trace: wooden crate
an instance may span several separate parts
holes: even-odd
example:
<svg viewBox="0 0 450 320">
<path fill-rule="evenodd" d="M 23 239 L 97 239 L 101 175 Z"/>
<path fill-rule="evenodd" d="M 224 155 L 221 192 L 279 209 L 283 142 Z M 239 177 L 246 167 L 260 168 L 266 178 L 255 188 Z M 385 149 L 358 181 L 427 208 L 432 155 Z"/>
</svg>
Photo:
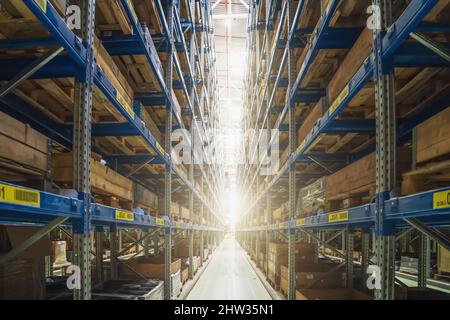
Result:
<svg viewBox="0 0 450 320">
<path fill-rule="evenodd" d="M 127 178 L 123 176 L 106 166 L 96 159 L 91 158 L 90 163 L 91 192 L 99 196 L 104 196 L 105 201 L 108 201 L 107 197 L 117 197 L 119 201 L 122 200 L 131 202 L 133 199 L 133 183 Z M 58 153 L 52 155 L 52 174 L 54 182 L 71 187 L 73 180 L 73 168 L 72 153 Z M 109 200 L 114 201 L 111 198 Z"/>
<path fill-rule="evenodd" d="M 341 63 L 339 68 L 330 81 L 327 88 L 328 101 L 329 101 L 331 107 L 335 100 L 336 100 L 347 85 L 350 80 L 359 69 L 372 50 L 373 35 L 373 31 L 367 28 L 365 28 L 354 45 Z"/>
<path fill-rule="evenodd" d="M 334 266 L 320 263 L 316 264 L 296 264 L 296 270 L 295 274 L 296 280 L 296 288 L 300 289 L 310 285 L 314 283 L 312 288 L 342 288 L 345 284 L 345 273 L 341 271 L 336 271 L 329 274 L 325 277 L 315 283 L 313 282 L 317 279 L 321 277 Z M 283 289 L 283 283 L 285 283 L 286 289 L 283 293 L 287 294 L 287 288 L 288 268 L 286 265 L 282 265 L 281 268 L 280 288 Z"/>
<path fill-rule="evenodd" d="M 306 217 L 314 215 L 319 212 L 320 214 L 325 210 L 326 188 L 326 177 L 317 180 L 311 184 L 301 189 L 299 193 L 298 202 L 298 211 L 297 213 L 299 217 Z"/>
<path fill-rule="evenodd" d="M 123 260 L 126 264 L 142 275 L 147 277 L 152 278 L 164 279 L 164 268 L 165 270 L 164 255 L 156 257 L 146 257 L 142 256 L 127 260 Z M 171 265 L 171 275 L 175 274 L 180 271 L 181 265 L 181 259 L 177 258 L 173 258 Z M 128 268 L 124 266 L 120 265 L 121 275 L 129 277 L 127 276 L 137 277 L 136 273 L 135 273 Z"/>
<path fill-rule="evenodd" d="M 296 300 L 372 300 L 372 297 L 366 294 L 356 290 L 352 289 L 302 289 L 296 291 Z"/>
<path fill-rule="evenodd" d="M 4 180 L 8 175 L 15 176 L 11 171 L 27 176 L 42 175 L 47 171 L 48 155 L 48 139 L 38 132 L 33 129 L 28 125 L 18 121 L 4 113 L 0 112 L 0 172 Z M 2 168 L 6 169 L 4 175 Z"/>
<path fill-rule="evenodd" d="M 422 163 L 428 161 L 450 154 L 450 107 L 446 108 L 446 109 L 418 125 L 416 129 L 417 137 L 417 151 L 416 155 L 417 163 Z"/>
</svg>

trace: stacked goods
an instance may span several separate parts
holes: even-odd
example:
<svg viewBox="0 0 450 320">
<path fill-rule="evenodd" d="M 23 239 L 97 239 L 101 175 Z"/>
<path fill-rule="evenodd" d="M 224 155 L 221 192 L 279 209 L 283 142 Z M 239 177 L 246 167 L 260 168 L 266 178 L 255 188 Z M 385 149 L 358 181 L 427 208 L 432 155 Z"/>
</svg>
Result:
<svg viewBox="0 0 450 320">
<path fill-rule="evenodd" d="M 98 159 L 91 158 L 90 163 L 90 169 L 91 191 L 99 196 L 110 196 L 117 197 L 118 199 L 131 202 L 133 199 L 133 184 L 130 180 L 104 165 Z M 73 168 L 72 153 L 59 153 L 52 155 L 52 173 L 53 179 L 56 183 L 60 183 L 71 187 L 73 180 Z M 109 203 L 103 203 L 106 205 L 117 206 Z M 124 208 L 128 210 L 132 208 Z M 105 198 L 106 202 L 109 199 Z"/>
<path fill-rule="evenodd" d="M 185 221 L 189 221 L 190 219 L 190 213 L 188 208 L 181 206 L 181 219 L 183 219 Z"/>
<path fill-rule="evenodd" d="M 171 292 L 173 297 L 177 297 L 181 292 L 183 284 L 182 281 L 182 277 L 181 270 L 179 270 L 176 272 L 171 274 L 171 279 L 172 277 L 171 284 Z"/>
<path fill-rule="evenodd" d="M 187 238 L 183 238 L 175 241 L 174 250 L 174 255 L 179 258 L 188 258 L 189 256 L 189 239 Z M 199 256 L 200 254 L 200 239 L 198 238 L 194 238 L 193 247 L 193 256 Z"/>
<path fill-rule="evenodd" d="M 267 254 L 268 264 L 268 268 L 267 272 L 269 281 L 274 285 L 278 287 L 280 283 L 281 269 L 281 265 L 287 265 L 288 261 L 288 246 L 286 243 L 274 242 L 269 242 L 268 250 Z M 311 264 L 315 262 L 315 253 L 316 249 L 314 244 L 307 244 L 297 243 L 295 251 L 296 256 L 295 258 L 298 264 Z"/>
<path fill-rule="evenodd" d="M 9 116 L 4 113 L 0 112 L 0 142 L 0 170 L 3 180 L 8 177 L 6 173 L 4 175 L 2 168 L 6 168 L 9 172 L 13 171 L 27 176 L 38 175 L 42 175 L 47 171 L 48 159 L 48 139 L 27 125 L 20 122 Z"/>
<path fill-rule="evenodd" d="M 372 297 L 366 294 L 356 290 L 352 289 L 302 289 L 296 291 L 296 300 L 372 300 Z"/>
<path fill-rule="evenodd" d="M 108 53 L 101 43 L 101 41 L 95 37 L 94 40 L 94 53 L 96 61 L 101 70 L 103 71 L 116 90 L 116 98 L 125 110 L 130 116 L 134 117 L 133 104 L 133 99 L 132 99 L 134 95 L 133 90 L 110 55 Z"/>
<path fill-rule="evenodd" d="M 187 281 L 189 276 L 189 272 L 187 271 L 189 271 L 188 267 L 186 267 L 182 269 L 181 274 L 181 280 L 182 284 L 185 284 Z"/>
<path fill-rule="evenodd" d="M 372 30 L 365 28 L 357 40 L 340 65 L 339 69 L 335 73 L 333 77 L 330 81 L 327 88 L 328 100 L 333 108 L 333 102 L 334 102 L 345 89 L 348 83 L 356 72 L 357 72 L 371 52 L 373 39 L 373 34 Z"/>
<path fill-rule="evenodd" d="M 157 211 L 158 207 L 158 199 L 157 195 L 141 185 L 137 183 L 133 183 L 133 191 L 134 198 L 133 205 L 135 208 L 140 207 L 148 208 L 152 211 Z"/>
<path fill-rule="evenodd" d="M 375 194 L 376 160 L 375 153 L 372 153 L 338 171 L 331 175 L 327 176 L 325 185 L 326 191 L 326 196 L 325 205 L 327 211 L 338 210 L 353 207 L 364 204 L 369 203 Z M 411 152 L 409 147 L 399 147 L 397 150 L 397 171 L 400 179 L 402 173 L 406 172 L 411 166 Z"/>
<path fill-rule="evenodd" d="M 311 131 L 314 127 L 319 119 L 322 117 L 323 113 L 323 99 L 321 99 L 313 108 L 309 113 L 298 130 L 297 135 L 297 144 L 300 145 Z"/>
<path fill-rule="evenodd" d="M 297 206 L 298 210 L 298 217 L 306 217 L 318 214 L 323 213 L 325 209 L 325 188 L 326 178 L 320 178 L 315 182 L 301 189 L 299 193 L 298 204 Z"/>
<path fill-rule="evenodd" d="M 289 214 L 289 202 L 285 202 L 278 208 L 274 210 L 272 216 L 272 220 L 274 223 L 279 222 L 284 222 L 288 220 Z"/>
<path fill-rule="evenodd" d="M 179 204 L 175 202 L 171 202 L 170 209 L 170 213 L 174 219 L 175 217 L 176 219 L 177 220 L 180 216 L 180 206 Z M 158 201 L 159 207 L 159 211 L 161 216 L 167 215 L 166 214 L 164 211 L 164 201 Z"/>
<path fill-rule="evenodd" d="M 325 276 L 325 274 L 331 270 L 335 266 L 323 263 L 313 264 L 304 264 L 296 263 L 296 270 L 295 274 L 296 282 L 296 288 L 300 289 L 308 287 L 316 289 L 319 288 L 342 288 L 345 283 L 345 272 L 341 271 L 335 271 L 330 273 Z M 287 294 L 288 290 L 288 269 L 286 265 L 282 265 L 281 267 L 280 288 L 283 294 Z"/>
<path fill-rule="evenodd" d="M 402 272 L 404 272 L 412 274 L 417 274 L 418 272 L 419 259 L 417 258 L 405 256 L 401 256 L 400 267 L 399 271 Z"/>
<path fill-rule="evenodd" d="M 450 273 L 450 251 L 439 245 L 438 246 L 438 252 L 437 256 L 438 268 L 438 272 L 442 274 L 449 273 Z"/>
<path fill-rule="evenodd" d="M 44 299 L 45 295 L 45 256 L 51 255 L 51 246 L 48 237 L 43 237 L 28 248 L 20 253 L 15 259 L 0 265 L 0 299 Z M 24 227 L 0 226 L 0 256 L 16 248 L 40 229 L 32 227 Z"/>
<path fill-rule="evenodd" d="M 416 127 L 417 144 L 415 157 L 419 168 L 415 170 L 408 172 L 403 175 L 402 190 L 402 195 L 407 195 L 429 190 L 437 189 L 449 185 L 450 179 L 447 178 L 450 171 L 450 162 L 449 158 L 450 152 L 450 107 L 447 107 L 446 109 L 425 121 Z"/>
<path fill-rule="evenodd" d="M 131 268 L 135 271 L 144 276 L 150 278 L 157 278 L 163 280 L 164 278 L 164 256 L 162 255 L 157 257 L 147 257 L 141 256 L 130 259 L 122 261 L 130 267 L 130 268 L 122 266 L 122 264 L 120 269 L 123 276 L 130 277 L 136 277 L 136 273 L 130 270 Z M 179 278 L 180 276 L 181 260 L 178 258 L 173 258 L 171 265 L 171 274 L 173 275 L 178 273 Z"/>
<path fill-rule="evenodd" d="M 282 212 L 281 208 L 278 208 L 274 210 L 272 216 L 272 220 L 275 224 L 275 222 L 280 222 L 282 218 Z"/>
</svg>

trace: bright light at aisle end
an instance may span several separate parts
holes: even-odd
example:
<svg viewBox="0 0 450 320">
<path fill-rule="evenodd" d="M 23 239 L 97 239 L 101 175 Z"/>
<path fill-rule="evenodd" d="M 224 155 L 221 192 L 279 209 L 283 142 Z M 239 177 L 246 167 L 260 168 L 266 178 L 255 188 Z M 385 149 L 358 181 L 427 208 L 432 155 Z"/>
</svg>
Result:
<svg viewBox="0 0 450 320">
<path fill-rule="evenodd" d="M 222 197 L 222 201 L 224 210 L 224 214 L 225 218 L 229 225 L 231 230 L 234 230 L 235 226 L 238 221 L 237 220 L 240 214 L 244 207 L 239 191 L 235 188 L 230 188 Z"/>
</svg>

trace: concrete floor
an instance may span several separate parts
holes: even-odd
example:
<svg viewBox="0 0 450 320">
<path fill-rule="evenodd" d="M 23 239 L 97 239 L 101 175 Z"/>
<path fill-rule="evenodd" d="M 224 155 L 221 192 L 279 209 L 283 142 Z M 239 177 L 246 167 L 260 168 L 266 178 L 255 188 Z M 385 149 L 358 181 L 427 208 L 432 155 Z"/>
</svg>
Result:
<svg viewBox="0 0 450 320">
<path fill-rule="evenodd" d="M 228 238 L 224 240 L 213 256 L 212 259 L 202 275 L 187 297 L 187 300 L 271 300 L 270 296 L 249 263 L 243 250 L 235 239 Z"/>
</svg>

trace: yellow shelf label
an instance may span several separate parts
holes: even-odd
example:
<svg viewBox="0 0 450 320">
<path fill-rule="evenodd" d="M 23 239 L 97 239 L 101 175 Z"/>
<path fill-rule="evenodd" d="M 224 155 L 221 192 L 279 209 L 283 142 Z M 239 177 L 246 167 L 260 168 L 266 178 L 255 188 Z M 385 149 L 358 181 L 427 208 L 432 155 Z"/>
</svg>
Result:
<svg viewBox="0 0 450 320">
<path fill-rule="evenodd" d="M 450 190 L 446 191 L 433 193 L 433 209 L 438 209 L 449 208 L 450 206 Z"/>
<path fill-rule="evenodd" d="M 165 225 L 165 221 L 164 220 L 160 218 L 156 218 L 156 224 L 159 225 L 164 226 Z"/>
<path fill-rule="evenodd" d="M 116 99 L 124 110 L 134 119 L 135 115 L 134 111 L 133 110 L 120 93 L 117 90 L 116 95 Z"/>
<path fill-rule="evenodd" d="M 304 218 L 302 219 L 297 219 L 296 221 L 296 225 L 299 226 L 304 226 L 305 224 L 305 220 Z"/>
<path fill-rule="evenodd" d="M 47 0 L 34 0 L 34 1 L 44 13 L 46 13 L 47 5 Z"/>
<path fill-rule="evenodd" d="M 175 224 L 176 228 L 180 228 L 180 223 L 178 222 L 176 222 L 176 226 Z"/>
<path fill-rule="evenodd" d="M 0 202 L 5 202 L 23 205 L 38 207 L 40 206 L 40 192 L 38 191 L 22 188 L 7 185 L 3 184 L 0 184 Z"/>
<path fill-rule="evenodd" d="M 138 18 L 133 5 L 131 1 L 132 0 L 127 0 L 128 7 L 129 7 L 133 16 L 133 18 L 136 24 L 138 22 Z"/>
<path fill-rule="evenodd" d="M 348 96 L 349 94 L 349 85 L 347 85 L 335 100 L 328 110 L 329 117 L 330 116 L 335 112 L 335 111 Z"/>
<path fill-rule="evenodd" d="M 163 148 L 159 143 L 160 142 L 156 141 L 156 146 L 159 151 L 164 155 L 165 154 L 165 150 Z"/>
<path fill-rule="evenodd" d="M 328 216 L 328 222 L 332 222 L 330 223 L 337 222 L 348 221 L 349 217 L 349 212 L 347 211 L 341 211 L 343 212 L 331 213 Z"/>
<path fill-rule="evenodd" d="M 115 212 L 115 216 L 116 220 L 130 221 L 134 221 L 134 213 L 129 211 L 117 210 Z"/>
</svg>

